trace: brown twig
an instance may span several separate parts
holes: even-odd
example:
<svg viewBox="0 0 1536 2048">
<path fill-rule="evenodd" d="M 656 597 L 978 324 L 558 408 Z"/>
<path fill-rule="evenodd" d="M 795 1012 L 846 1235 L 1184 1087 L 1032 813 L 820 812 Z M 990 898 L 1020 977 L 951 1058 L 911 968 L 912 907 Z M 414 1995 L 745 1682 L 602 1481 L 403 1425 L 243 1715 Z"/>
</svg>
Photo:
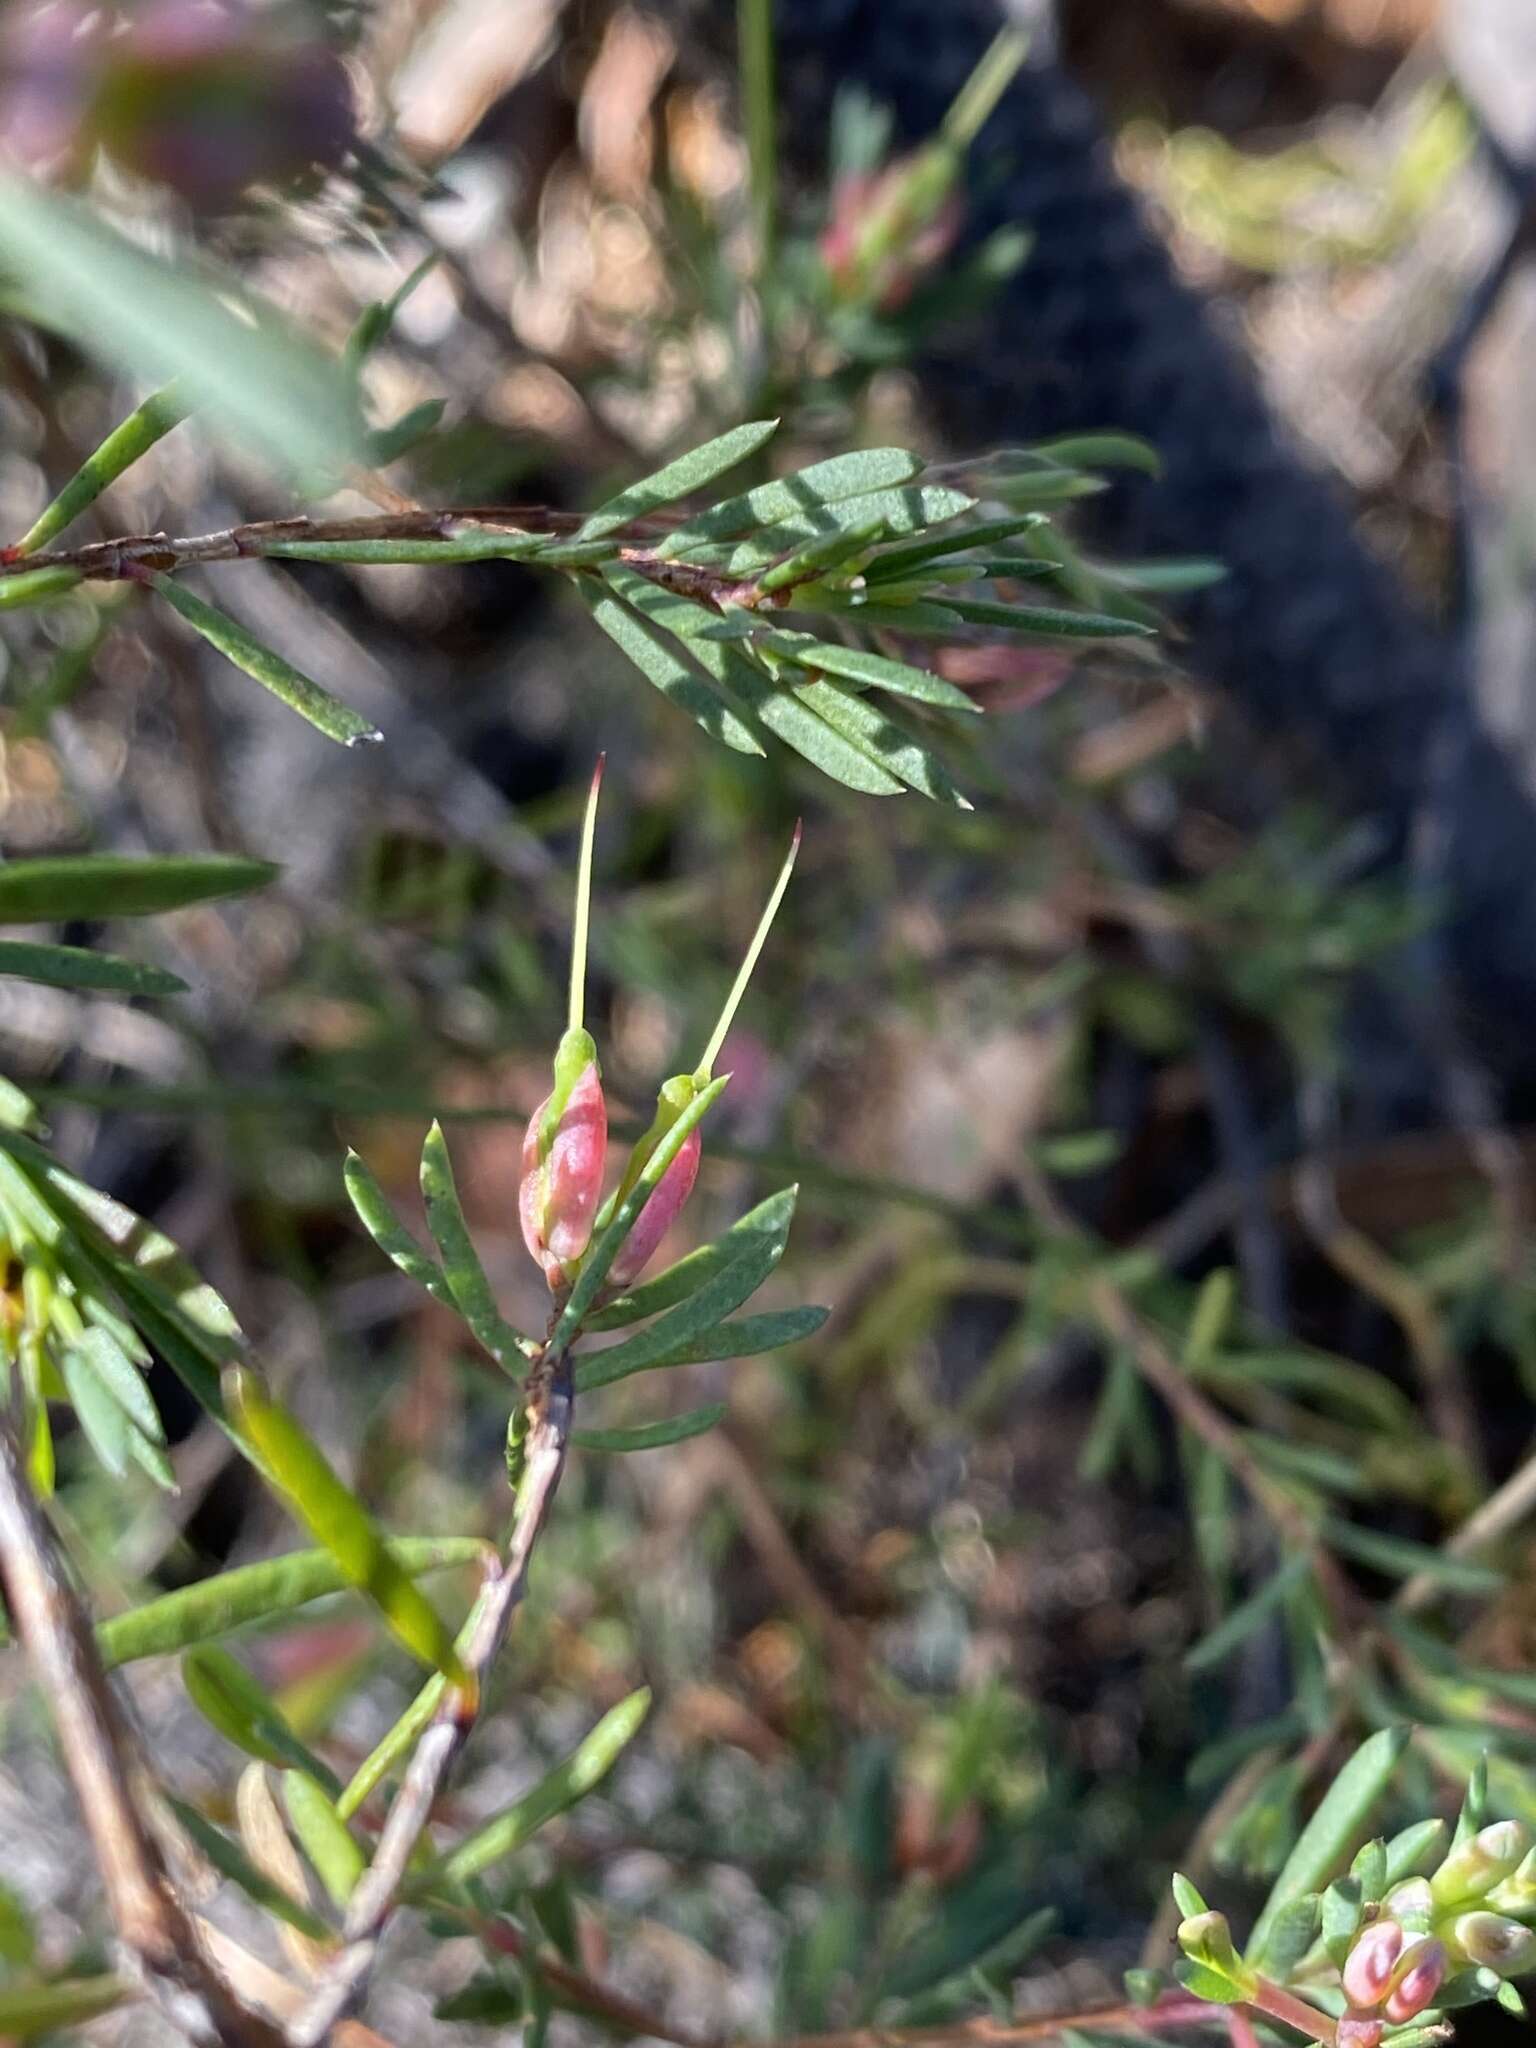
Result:
<svg viewBox="0 0 1536 2048">
<path fill-rule="evenodd" d="M 1299 1216 L 1316 1245 L 1339 1274 L 1386 1310 L 1403 1332 L 1433 1421 L 1441 1438 L 1459 1452 L 1467 1471 L 1476 1478 L 1482 1471 L 1482 1458 L 1470 1394 L 1435 1302 L 1423 1283 L 1344 1217 L 1339 1205 L 1331 1167 L 1320 1145 L 1327 1115 L 1326 1084 L 1313 1081 L 1300 1090 L 1301 1117 L 1314 1149 L 1296 1165 L 1293 1181 Z"/>
<path fill-rule="evenodd" d="M 723 2048 L 719 2037 L 702 2035 L 669 2022 L 650 2009 L 591 1978 L 554 1955 L 546 1954 L 509 1920 L 465 1912 L 463 1918 L 481 1940 L 494 1949 L 528 1965 L 561 1995 L 563 2001 L 629 2035 L 671 2043 L 673 2048 Z"/>
<path fill-rule="evenodd" d="M 1268 1518 L 1281 1540 L 1309 1557 L 1341 1639 L 1347 1639 L 1358 1601 L 1301 1505 L 1263 1469 L 1239 1428 L 1205 1397 L 1118 1285 L 1101 1272 L 1094 1272 L 1085 1281 L 1084 1298 L 1104 1333 L 1121 1346 L 1140 1376 L 1153 1388 L 1179 1421 L 1211 1449 Z M 1015 1168 L 1027 1206 L 1053 1234 L 1081 1239 L 1087 1235 L 1064 1208 L 1035 1164 L 1026 1155 Z"/>
<path fill-rule="evenodd" d="M 1106 2028 L 1152 2034 L 1164 2028 L 1221 2021 L 1223 2008 L 1184 1993 L 1168 1992 L 1148 2007 L 1126 2002 L 1065 2012 L 1006 2019 L 987 2017 L 915 2027 L 862 2027 L 836 2032 L 799 2036 L 773 2044 L 773 2048 L 1022 2048 L 1022 2044 L 1050 2039 L 1066 2031 L 1088 2028 Z"/>
<path fill-rule="evenodd" d="M 568 1449 L 574 1401 L 573 1371 L 567 1351 L 544 1353 L 531 1370 L 524 1400 L 529 1429 L 505 1558 L 483 1593 L 469 1639 L 459 1652 L 472 1686 L 448 1689 L 434 1719 L 421 1735 L 383 1825 L 371 1863 L 351 1895 L 343 1928 L 345 1944 L 321 1984 L 287 2029 L 289 2048 L 319 2048 L 364 1993 L 383 1932 L 393 1914 L 413 1854 L 479 1714 L 484 1687 L 525 1590 L 531 1557 L 558 1489 Z"/>
<path fill-rule="evenodd" d="M 63 1758 L 77 1795 L 126 1965 L 182 2033 L 235 2048 L 281 2048 L 282 2034 L 271 2022 L 242 2003 L 215 1968 L 175 1890 L 131 1788 L 144 1770 L 45 1519 L 29 1487 L 10 1421 L 0 1418 L 0 1578 L 12 1622 L 57 1725 Z"/>
</svg>

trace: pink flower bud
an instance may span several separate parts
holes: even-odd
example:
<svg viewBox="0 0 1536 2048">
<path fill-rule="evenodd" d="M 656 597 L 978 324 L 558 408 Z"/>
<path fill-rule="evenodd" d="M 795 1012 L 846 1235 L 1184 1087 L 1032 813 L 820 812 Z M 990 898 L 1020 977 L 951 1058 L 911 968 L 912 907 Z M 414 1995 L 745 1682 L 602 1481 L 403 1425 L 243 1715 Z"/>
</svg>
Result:
<svg viewBox="0 0 1536 2048">
<path fill-rule="evenodd" d="M 1445 1979 L 1448 1959 L 1444 1944 L 1432 1938 L 1426 1938 L 1410 1944 L 1399 1960 L 1385 2008 L 1387 2019 L 1397 2026 L 1416 2017 L 1432 2004 Z"/>
<path fill-rule="evenodd" d="M 937 268 L 954 245 L 963 224 L 963 205 L 954 186 L 954 166 L 941 154 L 924 152 L 892 162 L 878 172 L 847 177 L 834 190 L 830 216 L 818 245 L 823 264 L 840 298 L 867 301 L 883 314 L 895 314 L 907 303 L 919 283 Z"/>
<path fill-rule="evenodd" d="M 1395 1920 L 1383 1919 L 1365 1928 L 1356 1940 L 1345 1961 L 1342 1971 L 1343 1988 L 1353 2007 L 1368 2009 L 1377 2005 L 1388 1989 L 1403 1945 L 1403 1930 Z"/>
<path fill-rule="evenodd" d="M 696 1125 L 662 1176 L 616 1256 L 608 1275 L 611 1286 L 627 1287 L 646 1266 L 688 1200 L 697 1177 L 701 1153 L 701 1133 Z"/>
<path fill-rule="evenodd" d="M 606 1163 L 607 1115 L 594 1044 L 580 1029 L 566 1033 L 556 1057 L 556 1087 L 533 1114 L 524 1140 L 519 1201 L 520 1217 L 525 1243 L 554 1288 L 563 1282 L 566 1267 L 583 1255 L 591 1239 Z"/>
</svg>

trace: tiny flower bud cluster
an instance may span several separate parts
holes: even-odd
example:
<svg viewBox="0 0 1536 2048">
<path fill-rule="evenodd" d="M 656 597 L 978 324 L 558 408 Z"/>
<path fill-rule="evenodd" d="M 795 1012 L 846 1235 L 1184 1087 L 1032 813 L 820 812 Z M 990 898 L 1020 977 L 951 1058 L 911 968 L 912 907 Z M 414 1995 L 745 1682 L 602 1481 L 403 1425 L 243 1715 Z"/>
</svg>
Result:
<svg viewBox="0 0 1536 2048">
<path fill-rule="evenodd" d="M 1386 2026 L 1402 2026 L 1432 2008 L 1444 1985 L 1460 1972 L 1478 1969 L 1504 1979 L 1536 1965 L 1536 1856 L 1529 1830 L 1517 1821 L 1490 1824 L 1453 1847 L 1430 1877 L 1408 1878 L 1388 1892 L 1377 1917 L 1363 1925 L 1341 1967 L 1341 1983 L 1350 2007 L 1338 2026 L 1341 2048 L 1375 2048 Z"/>
</svg>

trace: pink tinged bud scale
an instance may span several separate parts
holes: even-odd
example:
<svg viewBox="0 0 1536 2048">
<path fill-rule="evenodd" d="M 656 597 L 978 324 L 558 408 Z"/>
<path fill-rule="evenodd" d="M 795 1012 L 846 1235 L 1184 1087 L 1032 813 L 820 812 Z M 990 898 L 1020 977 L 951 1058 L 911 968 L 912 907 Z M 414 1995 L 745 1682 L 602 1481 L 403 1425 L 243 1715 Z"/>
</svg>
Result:
<svg viewBox="0 0 1536 2048">
<path fill-rule="evenodd" d="M 1386 2017 L 1395 2025 L 1400 2025 L 1418 2016 L 1433 2004 L 1447 1973 L 1448 1957 L 1445 1945 L 1432 1938 L 1425 1938 L 1409 1945 L 1400 1958 L 1386 2003 Z"/>
<path fill-rule="evenodd" d="M 1336 2039 L 1339 2048 L 1378 2048 L 1384 2032 L 1384 2024 L 1379 2018 L 1364 2017 L 1351 2013 L 1343 2016 L 1338 2022 Z"/>
<path fill-rule="evenodd" d="M 553 1286 L 563 1283 L 566 1268 L 581 1257 L 590 1242 L 599 1204 L 606 1160 L 607 1116 L 595 1046 L 589 1035 L 579 1028 L 564 1034 L 555 1062 L 555 1087 L 532 1116 L 524 1141 L 518 1206 L 525 1243 Z"/>
<path fill-rule="evenodd" d="M 609 1274 L 610 1285 L 627 1287 L 647 1265 L 688 1200 L 698 1174 L 701 1152 L 701 1131 L 695 1125 L 662 1176 L 616 1256 Z"/>
<path fill-rule="evenodd" d="M 1365 1928 L 1348 1954 L 1342 1969 L 1342 1986 L 1353 2007 L 1369 2009 L 1377 2005 L 1388 1989 L 1403 1945 L 1403 1930 L 1397 1922 L 1385 1918 Z"/>
</svg>

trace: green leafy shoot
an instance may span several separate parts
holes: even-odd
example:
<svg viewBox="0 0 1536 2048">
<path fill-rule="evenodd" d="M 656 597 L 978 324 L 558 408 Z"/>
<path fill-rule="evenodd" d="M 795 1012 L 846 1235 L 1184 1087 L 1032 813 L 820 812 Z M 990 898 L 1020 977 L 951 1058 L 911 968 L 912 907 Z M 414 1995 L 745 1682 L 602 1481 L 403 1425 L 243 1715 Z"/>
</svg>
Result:
<svg viewBox="0 0 1536 2048">
<path fill-rule="evenodd" d="M 44 547 L 86 510 L 97 497 L 188 415 L 189 408 L 178 388 L 174 384 L 152 395 L 111 432 L 39 516 L 10 552 L 15 556 L 24 556 Z"/>
</svg>

